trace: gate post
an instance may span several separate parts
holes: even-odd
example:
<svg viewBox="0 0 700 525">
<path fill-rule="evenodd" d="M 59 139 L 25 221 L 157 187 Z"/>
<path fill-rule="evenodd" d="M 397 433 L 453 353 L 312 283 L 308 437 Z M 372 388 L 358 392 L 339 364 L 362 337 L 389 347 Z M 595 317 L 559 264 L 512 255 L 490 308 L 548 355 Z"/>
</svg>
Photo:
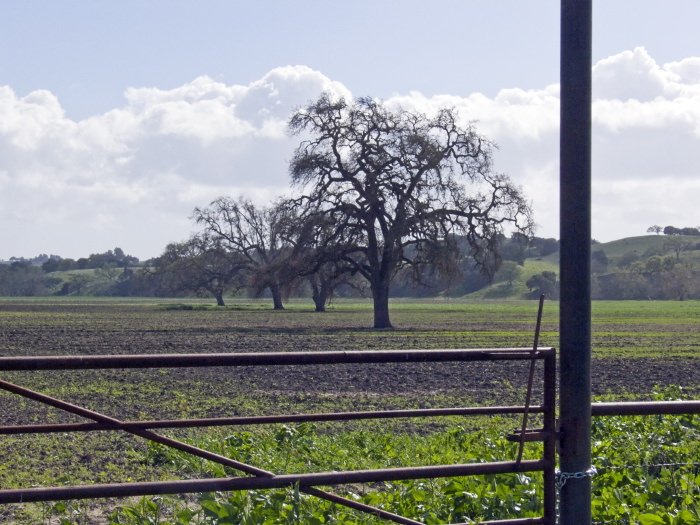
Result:
<svg viewBox="0 0 700 525">
<path fill-rule="evenodd" d="M 591 246 L 591 85 L 592 53 L 592 0 L 561 0 L 561 53 L 560 76 L 561 85 L 560 172 L 560 234 L 561 244 L 560 275 L 561 285 L 560 308 L 560 412 L 561 427 L 560 468 L 565 480 L 567 475 L 588 473 L 591 466 L 591 408 L 590 368 L 591 346 L 590 260 Z M 586 525 L 591 523 L 591 479 L 589 475 L 569 479 L 560 490 L 560 513 L 562 525 Z"/>
</svg>

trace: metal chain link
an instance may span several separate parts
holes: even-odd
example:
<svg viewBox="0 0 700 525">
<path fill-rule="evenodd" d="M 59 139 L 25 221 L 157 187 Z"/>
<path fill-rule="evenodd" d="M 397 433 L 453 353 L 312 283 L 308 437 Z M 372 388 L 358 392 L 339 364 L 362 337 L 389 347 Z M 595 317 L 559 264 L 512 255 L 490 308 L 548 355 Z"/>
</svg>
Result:
<svg viewBox="0 0 700 525">
<path fill-rule="evenodd" d="M 555 484 L 558 491 L 563 487 L 568 479 L 578 479 L 595 476 L 598 472 L 597 467 L 591 466 L 587 471 L 574 473 L 562 472 L 558 468 L 555 472 Z M 690 463 L 666 463 L 656 464 L 638 465 L 610 466 L 600 467 L 600 471 L 609 470 L 621 470 L 631 468 L 645 469 L 650 468 L 700 466 L 700 463 L 694 462 Z M 622 520 L 593 521 L 591 525 L 611 525 L 615 524 L 622 525 L 630 525 L 631 521 L 627 519 Z M 559 518 L 558 500 L 557 502 L 557 523 Z"/>
<path fill-rule="evenodd" d="M 563 472 L 557 469 L 555 472 L 555 483 L 557 490 L 561 490 L 566 483 L 568 479 L 581 479 L 587 477 L 592 477 L 597 474 L 597 470 L 595 466 L 591 466 L 590 468 L 585 471 L 573 472 L 575 473 L 567 472 Z"/>
</svg>

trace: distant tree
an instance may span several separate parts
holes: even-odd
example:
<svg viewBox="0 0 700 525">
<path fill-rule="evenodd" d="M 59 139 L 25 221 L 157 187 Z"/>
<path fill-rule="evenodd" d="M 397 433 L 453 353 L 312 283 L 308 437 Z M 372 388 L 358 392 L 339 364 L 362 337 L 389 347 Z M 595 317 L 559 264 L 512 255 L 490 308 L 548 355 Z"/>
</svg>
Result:
<svg viewBox="0 0 700 525">
<path fill-rule="evenodd" d="M 114 284 L 117 280 L 119 276 L 122 272 L 122 269 L 118 267 L 116 262 L 105 263 L 101 268 L 96 269 L 95 274 L 97 278 L 105 281 L 109 284 Z"/>
<path fill-rule="evenodd" d="M 35 296 L 42 295 L 46 292 L 47 282 L 46 277 L 39 266 L 35 266 L 27 260 L 21 261 L 16 259 L 9 265 L 2 265 L 0 268 L 0 296 Z"/>
<path fill-rule="evenodd" d="M 58 264 L 57 271 L 68 271 L 78 269 L 77 264 L 75 260 L 70 258 L 66 258 L 60 260 Z"/>
<path fill-rule="evenodd" d="M 88 275 L 84 273 L 80 273 L 78 274 L 71 274 L 69 277 L 69 286 L 67 290 L 67 293 L 78 295 L 82 295 L 88 286 L 92 282 L 92 278 Z"/>
<path fill-rule="evenodd" d="M 293 183 L 304 194 L 296 200 L 299 210 L 319 209 L 352 241 L 341 257 L 369 282 L 373 299 L 375 328 L 390 328 L 389 293 L 392 280 L 403 267 L 429 265 L 436 262 L 435 255 L 450 252 L 458 234 L 467 239 L 474 257 L 492 276 L 500 261 L 497 251 L 498 236 L 507 224 L 526 234 L 532 232 L 531 210 L 520 190 L 504 175 L 493 173 L 491 165 L 492 143 L 476 133 L 472 126 L 461 126 L 453 109 L 442 109 L 433 117 L 389 107 L 373 99 L 335 100 L 325 93 L 316 101 L 297 111 L 289 121 L 289 133 L 307 136 L 295 152 L 289 167 Z"/>
<path fill-rule="evenodd" d="M 652 225 L 647 229 L 647 233 L 654 233 L 657 235 L 658 235 L 662 232 L 664 228 L 658 225 Z"/>
<path fill-rule="evenodd" d="M 615 276 L 617 286 L 620 291 L 619 299 L 637 300 L 650 298 L 651 292 L 648 279 L 644 276 L 644 266 L 641 261 L 636 261 L 630 264 L 626 270 L 617 272 Z"/>
<path fill-rule="evenodd" d="M 530 244 L 530 240 L 528 236 L 518 232 L 514 232 L 509 239 L 504 236 L 499 244 L 499 252 L 503 261 L 513 261 L 522 266 L 526 260 L 528 248 Z"/>
<path fill-rule="evenodd" d="M 533 248 L 537 252 L 534 256 L 544 257 L 553 253 L 557 252 L 559 249 L 559 241 L 554 238 L 543 238 L 534 236 L 530 243 Z"/>
<path fill-rule="evenodd" d="M 650 274 L 658 274 L 662 272 L 664 267 L 663 264 L 663 259 L 660 255 L 655 255 L 648 258 L 645 263 L 645 271 Z"/>
<path fill-rule="evenodd" d="M 41 265 L 41 268 L 44 273 L 51 273 L 59 270 L 60 265 L 60 261 L 56 259 L 49 259 Z"/>
<path fill-rule="evenodd" d="M 513 284 L 513 282 L 521 277 L 523 270 L 523 268 L 514 261 L 504 261 L 496 274 L 496 279 L 500 281 L 506 281 L 511 287 Z"/>
<path fill-rule="evenodd" d="M 289 218 L 286 214 L 287 208 L 280 204 L 263 207 L 254 205 L 249 199 L 242 197 L 236 200 L 229 197 L 219 197 L 206 208 L 195 208 L 193 215 L 194 220 L 204 227 L 205 234 L 223 250 L 237 258 L 244 267 L 248 278 L 248 286 L 255 295 L 260 295 L 268 288 L 272 296 L 274 309 L 283 309 L 283 299 L 297 276 L 290 262 L 293 248 L 282 233 Z"/>
<path fill-rule="evenodd" d="M 216 240 L 204 233 L 191 236 L 189 240 L 179 243 L 172 243 L 167 246 L 164 252 L 155 262 L 155 273 L 159 280 L 176 291 L 186 291 L 198 294 L 206 292 L 215 298 L 218 306 L 225 306 L 224 296 L 227 292 L 240 290 L 244 284 L 244 272 L 247 264 L 236 252 L 232 253 L 227 250 Z"/>
<path fill-rule="evenodd" d="M 558 298 L 558 282 L 556 273 L 551 271 L 544 271 L 539 274 L 535 274 L 526 281 L 526 285 L 530 291 L 533 297 L 538 297 L 543 294 L 548 298 Z"/>
<path fill-rule="evenodd" d="M 617 266 L 621 268 L 625 268 L 635 262 L 640 260 L 641 256 L 637 250 L 633 250 L 624 253 L 617 261 Z"/>
<path fill-rule="evenodd" d="M 681 253 L 694 247 L 694 243 L 680 236 L 675 236 L 668 239 L 664 242 L 664 249 L 671 252 L 675 254 L 677 262 L 678 260 L 679 262 Z"/>
<path fill-rule="evenodd" d="M 591 252 L 592 272 L 595 273 L 601 273 L 605 272 L 609 264 L 609 260 L 607 256 L 603 250 L 595 250 Z"/>
<path fill-rule="evenodd" d="M 680 229 L 669 225 L 670 226 L 666 226 L 663 230 L 664 235 L 679 235 L 680 233 Z"/>
<path fill-rule="evenodd" d="M 664 291 L 668 297 L 683 301 L 693 295 L 697 294 L 699 288 L 698 281 L 694 273 L 690 264 L 679 263 L 673 266 L 674 267 L 663 274 L 663 283 Z"/>
</svg>

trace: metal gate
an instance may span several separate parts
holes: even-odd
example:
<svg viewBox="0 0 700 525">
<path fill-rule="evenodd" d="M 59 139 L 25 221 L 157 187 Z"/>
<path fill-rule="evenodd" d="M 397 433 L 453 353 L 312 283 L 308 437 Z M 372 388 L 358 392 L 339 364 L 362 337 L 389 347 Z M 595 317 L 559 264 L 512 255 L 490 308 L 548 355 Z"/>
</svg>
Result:
<svg viewBox="0 0 700 525">
<path fill-rule="evenodd" d="M 92 421 L 85 423 L 0 426 L 0 434 L 102 431 L 123 431 L 238 470 L 248 476 L 211 479 L 0 490 L 0 503 L 13 503 L 79 499 L 280 488 L 295 486 L 302 492 L 397 523 L 419 525 L 417 521 L 393 514 L 317 488 L 345 484 L 526 472 L 544 472 L 544 508 L 542 517 L 484 522 L 493 525 L 555 524 L 556 506 L 555 468 L 556 456 L 556 354 L 554 348 L 538 349 L 534 348 L 462 350 L 438 350 L 204 354 L 182 355 L 0 357 L 0 371 L 115 369 L 189 367 L 296 366 L 335 364 L 505 361 L 529 361 L 531 366 L 527 398 L 524 406 L 474 407 L 285 415 L 161 421 L 122 421 L 1 380 L 0 389 L 46 404 Z M 523 414 L 523 426 L 508 438 L 521 444 L 516 458 L 511 461 L 354 471 L 280 475 L 216 454 L 157 433 L 153 429 L 302 422 L 307 421 L 342 421 L 368 419 L 446 416 L 493 415 L 498 414 Z M 543 361 L 544 386 L 541 403 L 530 406 L 530 395 L 535 364 Z M 542 458 L 534 460 L 522 460 L 522 451 L 526 442 L 544 442 Z M 542 414 L 543 428 L 532 430 L 527 428 L 528 414 Z"/>
</svg>

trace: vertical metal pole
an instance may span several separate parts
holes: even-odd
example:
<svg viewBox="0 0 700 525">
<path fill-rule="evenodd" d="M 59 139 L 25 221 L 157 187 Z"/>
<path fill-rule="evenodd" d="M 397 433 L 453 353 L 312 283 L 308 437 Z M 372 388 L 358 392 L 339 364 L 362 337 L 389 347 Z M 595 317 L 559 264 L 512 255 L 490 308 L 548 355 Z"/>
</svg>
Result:
<svg viewBox="0 0 700 525">
<path fill-rule="evenodd" d="M 544 458 L 548 464 L 544 472 L 544 517 L 547 525 L 556 525 L 556 497 L 557 499 L 555 480 L 556 448 L 556 382 L 557 378 L 556 367 L 556 354 L 552 353 L 546 356 L 544 360 L 544 404 L 545 408 L 543 429 L 547 435 L 544 444 Z"/>
<path fill-rule="evenodd" d="M 590 409 L 591 310 L 590 293 L 591 189 L 591 80 L 592 58 L 592 0 L 561 0 L 561 65 L 560 198 L 560 226 L 561 248 L 560 270 L 561 288 L 560 311 L 560 414 L 561 426 L 560 471 L 570 474 L 587 472 L 591 466 L 590 435 L 591 420 Z M 586 476 L 567 480 L 560 493 L 560 513 L 562 525 L 583 525 L 591 523 L 591 478 Z"/>
</svg>

